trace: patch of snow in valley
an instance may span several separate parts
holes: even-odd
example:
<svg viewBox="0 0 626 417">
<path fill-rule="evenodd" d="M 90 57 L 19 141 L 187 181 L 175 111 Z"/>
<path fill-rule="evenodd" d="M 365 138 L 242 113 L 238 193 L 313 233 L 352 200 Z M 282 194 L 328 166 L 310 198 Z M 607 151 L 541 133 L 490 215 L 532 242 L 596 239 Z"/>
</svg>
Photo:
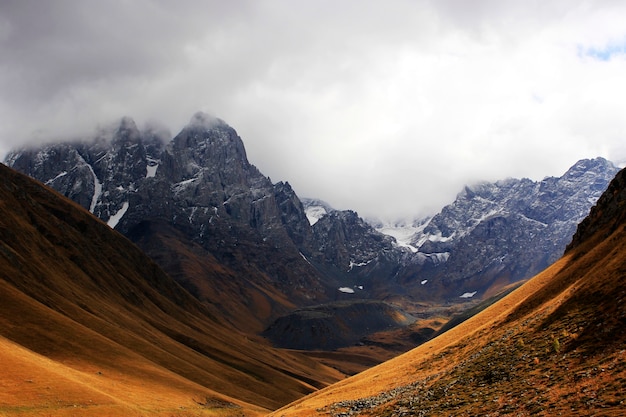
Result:
<svg viewBox="0 0 626 417">
<path fill-rule="evenodd" d="M 110 217 L 107 223 L 112 229 L 114 229 L 127 211 L 129 207 L 129 202 L 124 202 L 121 209 L 117 211 L 114 215 Z"/>
<path fill-rule="evenodd" d="M 534 223 L 539 225 L 542 227 L 548 227 L 548 224 L 544 222 L 539 221 L 535 219 L 530 218 L 522 214 L 520 214 L 520 217 L 532 223 Z"/>
<path fill-rule="evenodd" d="M 415 234 L 421 232 L 424 227 L 423 225 L 419 227 L 415 227 L 411 225 L 385 225 L 375 230 L 381 233 L 393 237 L 396 241 L 398 246 L 405 247 L 409 249 L 414 253 L 418 251 L 418 248 L 411 244 L 411 241 Z"/>
<path fill-rule="evenodd" d="M 416 253 L 420 245 L 415 245 L 412 243 L 416 236 L 423 234 L 424 229 L 429 223 L 431 217 L 427 217 L 417 220 L 403 220 L 388 222 L 389 221 L 373 220 L 367 220 L 378 232 L 392 237 L 396 240 L 396 244 L 400 247 L 408 248 L 411 252 Z"/>
<path fill-rule="evenodd" d="M 193 222 L 193 218 L 198 208 L 199 207 L 195 206 L 191 208 L 191 212 L 188 218 L 189 223 L 191 224 Z"/>
<path fill-rule="evenodd" d="M 172 185 L 172 190 L 176 193 L 178 193 L 182 191 L 185 187 L 194 182 L 198 180 L 198 179 L 199 178 L 195 177 L 190 179 L 179 182 Z"/>
<path fill-rule="evenodd" d="M 339 290 L 339 291 L 344 293 L 348 293 L 352 294 L 355 293 L 354 289 L 349 287 L 341 287 L 337 289 Z"/>
<path fill-rule="evenodd" d="M 320 219 L 327 214 L 335 211 L 329 204 L 321 200 L 317 199 L 305 198 L 300 198 L 303 205 L 306 217 L 312 227 Z"/>
<path fill-rule="evenodd" d="M 459 297 L 461 298 L 471 298 L 478 292 L 476 291 L 472 292 L 466 292 Z"/>
<path fill-rule="evenodd" d="M 431 241 L 432 242 L 440 242 L 445 243 L 455 238 L 456 232 L 453 233 L 449 236 L 445 237 L 443 236 L 441 231 L 438 231 L 436 234 L 432 235 L 428 235 L 427 240 Z"/>
<path fill-rule="evenodd" d="M 499 209 L 493 209 L 489 211 L 490 212 L 484 214 L 480 217 L 471 219 L 474 225 L 477 225 L 486 220 L 494 216 L 499 215 L 505 212 L 502 208 L 497 208 Z"/>
</svg>

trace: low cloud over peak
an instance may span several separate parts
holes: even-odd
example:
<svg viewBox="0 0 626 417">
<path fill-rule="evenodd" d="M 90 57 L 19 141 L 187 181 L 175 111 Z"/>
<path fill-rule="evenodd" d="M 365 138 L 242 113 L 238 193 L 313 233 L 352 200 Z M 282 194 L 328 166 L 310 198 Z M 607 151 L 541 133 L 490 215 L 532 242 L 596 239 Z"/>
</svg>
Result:
<svg viewBox="0 0 626 417">
<path fill-rule="evenodd" d="M 156 0 L 95 2 L 66 0 L 60 2 L 6 1 L 0 14 L 0 44 L 4 53 L 0 67 L 0 154 L 29 141 L 91 134 L 95 128 L 128 114 L 141 126 L 159 124 L 159 131 L 179 132 L 199 109 L 222 119 L 235 128 L 244 141 L 250 161 L 274 180 L 288 180 L 299 195 L 323 198 L 337 208 L 353 208 L 363 215 L 407 216 L 437 208 L 451 201 L 464 184 L 480 180 L 560 175 L 578 159 L 602 156 L 617 162 L 626 160 L 626 122 L 621 113 L 626 101 L 626 56 L 624 50 L 626 6 L 615 2 L 531 2 L 511 4 L 494 1 L 475 1 L 470 8 L 462 1 L 364 1 L 296 3 L 288 1 L 262 2 L 183 1 L 175 4 Z"/>
</svg>

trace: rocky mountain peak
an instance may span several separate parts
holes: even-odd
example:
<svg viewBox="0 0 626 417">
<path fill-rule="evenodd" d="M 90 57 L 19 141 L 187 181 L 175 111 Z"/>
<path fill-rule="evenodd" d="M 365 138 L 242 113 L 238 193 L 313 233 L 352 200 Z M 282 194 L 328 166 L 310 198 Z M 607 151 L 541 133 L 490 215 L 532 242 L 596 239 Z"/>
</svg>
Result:
<svg viewBox="0 0 626 417">
<path fill-rule="evenodd" d="M 602 158 L 579 160 L 562 177 L 547 177 L 540 181 L 511 178 L 493 183 L 485 182 L 465 187 L 453 203 L 448 205 L 432 218 L 424 228 L 416 233 L 410 243 L 416 250 L 414 257 L 419 267 L 410 266 L 403 274 L 408 279 L 420 283 L 416 287 L 428 293 L 427 287 L 445 279 L 447 288 L 464 289 L 458 296 L 465 294 L 483 294 L 492 284 L 513 282 L 532 276 L 545 268 L 560 257 L 579 223 L 587 214 L 591 205 L 597 200 L 618 170 L 612 163 Z"/>
<path fill-rule="evenodd" d="M 234 129 L 221 120 L 204 113 L 196 113 L 178 135 L 164 143 L 162 134 L 153 130 L 141 131 L 130 118 L 123 118 L 118 126 L 81 141 L 55 144 L 45 148 L 16 151 L 10 160 L 15 168 L 51 186 L 77 202 L 117 230 L 137 242 L 170 273 L 184 280 L 183 284 L 200 298 L 225 306 L 236 302 L 218 299 L 216 293 L 245 292 L 251 316 L 234 321 L 245 326 L 254 326 L 268 317 L 256 317 L 260 308 L 269 316 L 295 300 L 313 300 L 324 296 L 325 286 L 319 283 L 320 275 L 301 253 L 309 253 L 311 233 L 302 205 L 288 183 L 279 183 L 276 187 L 247 160 L 243 142 Z M 179 255 L 164 253 L 164 246 Z"/>
<path fill-rule="evenodd" d="M 578 161 L 571 167 L 567 171 L 562 178 L 566 179 L 573 178 L 578 178 L 588 173 L 599 173 L 614 170 L 614 164 L 604 158 L 600 157 L 597 157 L 592 159 L 583 159 Z"/>
<path fill-rule="evenodd" d="M 220 172 L 229 172 L 240 176 L 239 181 L 244 173 L 240 170 L 246 170 L 250 167 L 243 142 L 234 129 L 221 120 L 203 113 L 196 113 L 191 120 L 173 140 L 168 147 L 169 154 L 175 155 L 184 176 L 189 178 L 197 174 L 201 171 L 208 171 L 216 174 Z"/>
<path fill-rule="evenodd" d="M 142 136 L 133 119 L 129 117 L 123 117 L 120 122 L 119 126 L 113 137 L 113 145 L 127 146 L 140 144 L 142 141 Z"/>
</svg>

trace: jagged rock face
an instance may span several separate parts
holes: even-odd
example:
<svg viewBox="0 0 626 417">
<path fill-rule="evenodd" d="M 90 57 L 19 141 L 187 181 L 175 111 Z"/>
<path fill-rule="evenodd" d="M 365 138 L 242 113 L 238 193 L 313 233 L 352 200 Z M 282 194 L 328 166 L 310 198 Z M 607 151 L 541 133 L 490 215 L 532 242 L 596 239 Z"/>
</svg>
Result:
<svg viewBox="0 0 626 417">
<path fill-rule="evenodd" d="M 174 277 L 186 275 L 184 284 L 195 294 L 212 303 L 223 305 L 225 312 L 236 310 L 233 305 L 244 303 L 254 319 L 240 318 L 238 324 L 259 320 L 255 325 L 259 330 L 278 314 L 288 311 L 294 302 L 303 304 L 324 301 L 327 290 L 319 272 L 301 255 L 298 245 L 305 248 L 311 232 L 302 206 L 289 185 L 280 183 L 275 186 L 252 165 L 248 162 L 242 141 L 233 128 L 220 120 L 198 112 L 184 129 L 168 143 L 152 132 L 140 132 L 131 119 L 124 118 L 116 130 L 103 132 L 93 140 L 45 146 L 41 149 L 21 150 L 10 154 L 6 160 L 9 165 L 51 186 L 78 203 L 139 244 L 150 255 L 161 260 L 161 266 Z M 178 252 L 180 256 L 167 256 L 147 239 L 148 235 Z M 190 280 L 189 273 L 203 275 Z M 237 286 L 232 284 L 233 279 L 240 280 Z M 229 303 L 226 298 L 236 300 Z"/>
<path fill-rule="evenodd" d="M 51 145 L 37 150 L 20 150 L 8 156 L 9 165 L 51 186 L 83 206 L 137 243 L 152 256 L 161 260 L 161 265 L 197 296 L 212 292 L 210 302 L 223 304 L 216 291 L 205 289 L 207 284 L 188 279 L 191 264 L 215 281 L 210 264 L 225 267 L 223 281 L 232 281 L 234 276 L 245 277 L 240 287 L 273 287 L 285 304 L 304 305 L 338 297 L 338 288 L 362 284 L 368 275 L 376 275 L 382 283 L 390 275 L 385 271 L 395 266 L 392 239 L 374 230 L 354 213 L 334 211 L 312 229 L 302 202 L 288 183 L 273 183 L 248 162 L 243 142 L 234 129 L 221 120 L 199 112 L 180 133 L 170 140 L 151 132 L 141 132 L 130 118 L 124 118 L 116 130 L 103 131 L 94 140 Z M 199 262 L 191 261 L 188 253 L 165 241 L 174 239 L 186 247 L 198 245 L 212 255 Z M 148 238 L 179 251 L 177 258 L 169 256 Z M 266 296 L 248 296 L 273 304 Z M 269 307 L 257 306 L 260 312 Z M 233 292 L 232 284 L 224 284 Z"/>
<path fill-rule="evenodd" d="M 243 142 L 234 129 L 219 119 L 198 112 L 175 138 L 152 131 L 140 131 L 131 119 L 125 118 L 115 130 L 104 130 L 91 140 L 58 144 L 16 151 L 8 156 L 7 164 L 49 185 L 74 200 L 135 242 L 196 296 L 220 307 L 226 316 L 241 309 L 249 313 L 233 319 L 238 325 L 259 329 L 292 308 L 338 299 L 353 298 L 378 298 L 397 295 L 432 301 L 455 300 L 466 293 L 479 297 L 496 287 L 534 275 L 560 256 L 578 224 L 618 170 L 602 158 L 580 161 L 559 179 L 550 177 L 539 182 L 514 179 L 465 187 L 454 202 L 412 230 L 419 230 L 411 242 L 398 243 L 391 237 L 380 233 L 352 211 L 336 211 L 320 200 L 300 199 L 288 183 L 273 183 L 248 162 Z"/>
<path fill-rule="evenodd" d="M 423 231 L 415 236 L 412 243 L 418 250 L 414 256 L 416 261 L 401 273 L 405 283 L 412 283 L 419 292 L 427 295 L 431 284 L 433 293 L 442 294 L 448 297 L 459 296 L 477 291 L 479 295 L 494 285 L 502 285 L 530 277 L 544 269 L 560 257 L 575 231 L 577 225 L 587 214 L 591 205 L 598 199 L 618 170 L 613 164 L 601 158 L 579 161 L 561 177 L 549 177 L 539 182 L 523 179 L 513 179 L 467 187 L 459 194 L 454 202 L 432 218 Z"/>
<path fill-rule="evenodd" d="M 320 265 L 324 265 L 327 274 L 333 276 L 342 292 L 364 298 L 378 298 L 389 292 L 389 288 L 393 285 L 392 278 L 401 266 L 407 251 L 395 246 L 395 239 L 377 231 L 354 212 L 349 210 L 341 211 L 331 210 L 328 214 L 323 216 L 312 226 L 314 255 L 313 259 Z"/>
<path fill-rule="evenodd" d="M 311 247 L 312 233 L 310 225 L 304 207 L 302 203 L 288 182 L 278 182 L 274 187 L 274 197 L 277 203 L 282 223 L 286 228 L 288 234 L 294 243 L 304 252 L 309 254 L 313 251 Z"/>
<path fill-rule="evenodd" d="M 349 271 L 356 267 L 364 266 L 373 261 L 381 252 L 393 250 L 393 239 L 376 231 L 353 211 L 334 211 L 320 218 L 313 227 L 313 234 L 318 250 L 323 256 L 325 261 Z"/>
<path fill-rule="evenodd" d="M 585 244 L 595 236 L 598 238 L 605 238 L 619 228 L 622 224 L 626 223 L 626 169 L 622 169 L 611 182 L 606 190 L 592 208 L 588 216 L 579 224 L 571 242 L 570 242 L 565 250 L 570 251 L 583 244 Z M 603 234 L 597 233 L 601 230 L 605 230 Z"/>
</svg>

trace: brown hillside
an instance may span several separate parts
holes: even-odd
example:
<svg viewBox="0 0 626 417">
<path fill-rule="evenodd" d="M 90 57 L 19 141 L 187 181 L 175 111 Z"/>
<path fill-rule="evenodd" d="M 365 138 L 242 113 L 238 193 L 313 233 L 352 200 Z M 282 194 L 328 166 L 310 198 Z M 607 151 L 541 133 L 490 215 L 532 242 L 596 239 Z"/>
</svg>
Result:
<svg viewBox="0 0 626 417">
<path fill-rule="evenodd" d="M 258 414 L 300 397 L 341 377 L 338 373 L 304 356 L 275 350 L 245 336 L 220 322 L 218 311 L 198 302 L 129 241 L 80 207 L 40 184 L 0 164 L 0 415 L 203 415 Z"/>
<path fill-rule="evenodd" d="M 566 256 L 500 301 L 446 333 L 397 358 L 322 390 L 273 413 L 277 416 L 350 415 L 392 416 L 421 415 L 453 415 L 464 416 L 487 415 L 587 415 L 620 416 L 626 414 L 626 331 L 626 239 L 625 220 L 626 172 L 621 171 L 579 230 Z"/>
<path fill-rule="evenodd" d="M 153 220 L 142 222 L 127 235 L 136 245 L 196 298 L 213 309 L 218 316 L 226 320 L 236 328 L 247 333 L 254 334 L 260 333 L 276 314 L 285 314 L 296 307 L 284 294 L 277 290 L 268 277 L 259 271 L 235 272 L 208 252 L 197 243 L 190 240 L 182 232 L 166 222 Z M 251 253 L 260 249 L 251 248 L 243 252 Z M 244 265 L 250 263 L 241 258 L 240 263 Z"/>
</svg>

